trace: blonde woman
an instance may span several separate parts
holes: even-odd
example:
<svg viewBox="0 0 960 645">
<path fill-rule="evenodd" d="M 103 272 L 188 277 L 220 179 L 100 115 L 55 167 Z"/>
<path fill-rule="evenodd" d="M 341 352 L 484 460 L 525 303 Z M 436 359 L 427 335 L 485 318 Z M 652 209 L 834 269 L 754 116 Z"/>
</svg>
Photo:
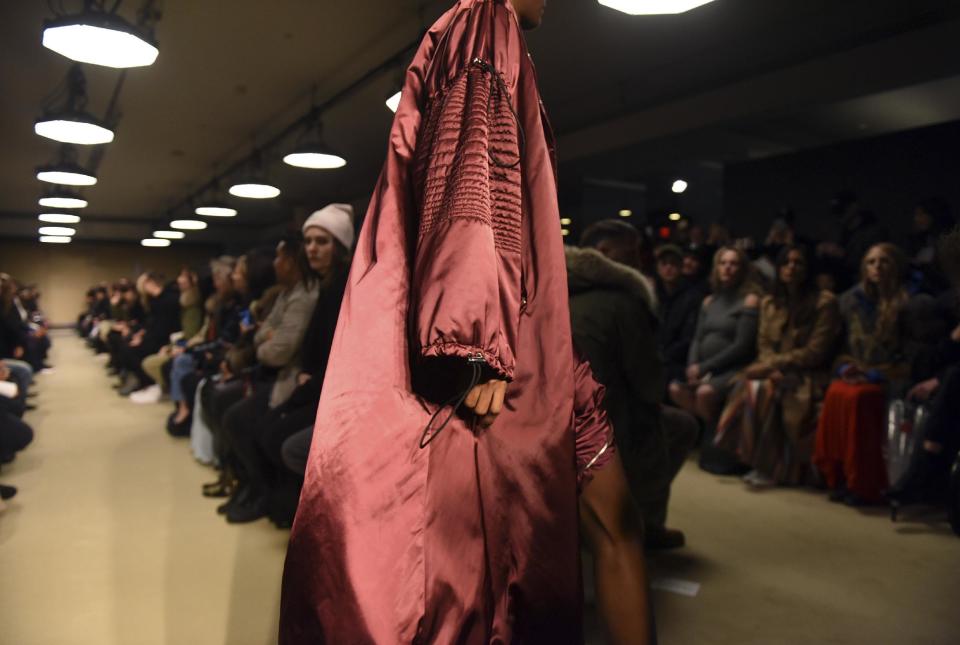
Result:
<svg viewBox="0 0 960 645">
<path fill-rule="evenodd" d="M 902 283 L 906 265 L 903 253 L 892 244 L 883 243 L 872 246 L 861 262 L 861 282 L 840 297 L 840 307 L 845 326 L 845 343 L 843 355 L 838 359 L 837 377 L 827 392 L 815 442 L 814 463 L 830 489 L 834 489 L 830 499 L 853 505 L 880 501 L 887 482 L 882 446 L 888 386 L 909 377 L 909 364 L 904 353 L 903 313 L 909 297 Z"/>
</svg>

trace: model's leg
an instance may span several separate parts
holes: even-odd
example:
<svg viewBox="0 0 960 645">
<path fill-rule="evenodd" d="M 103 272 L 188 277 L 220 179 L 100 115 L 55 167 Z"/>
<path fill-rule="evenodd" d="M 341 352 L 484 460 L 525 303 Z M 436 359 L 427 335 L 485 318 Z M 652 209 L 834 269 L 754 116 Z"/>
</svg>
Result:
<svg viewBox="0 0 960 645">
<path fill-rule="evenodd" d="M 655 644 L 656 638 L 652 615 L 646 566 L 642 543 L 642 520 L 629 492 L 619 456 L 615 456 L 607 465 L 597 471 L 582 493 L 580 503 L 580 520 L 583 533 L 594 555 L 596 593 L 600 611 L 609 632 L 612 644 Z"/>
</svg>

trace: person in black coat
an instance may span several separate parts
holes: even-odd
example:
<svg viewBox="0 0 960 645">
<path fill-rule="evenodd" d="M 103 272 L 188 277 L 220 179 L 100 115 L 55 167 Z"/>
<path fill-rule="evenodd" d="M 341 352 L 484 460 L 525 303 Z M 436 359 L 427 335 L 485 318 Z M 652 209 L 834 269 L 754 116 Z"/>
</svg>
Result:
<svg viewBox="0 0 960 645">
<path fill-rule="evenodd" d="M 118 392 L 124 396 L 155 383 L 143 370 L 141 365 L 143 358 L 156 352 L 169 342 L 170 335 L 180 330 L 180 315 L 179 290 L 175 282 L 164 283 L 163 276 L 158 274 L 146 273 L 138 281 L 141 292 L 147 298 L 147 313 L 142 328 L 130 336 L 128 341 L 121 351 L 120 361 L 122 367 L 128 371 L 127 380 Z"/>
<path fill-rule="evenodd" d="M 656 290 L 660 323 L 657 332 L 657 344 L 664 363 L 665 381 L 683 380 L 685 376 L 689 347 L 694 335 L 701 305 L 705 296 L 704 291 L 686 281 L 681 272 L 683 257 L 681 249 L 673 245 L 662 245 L 655 252 L 657 269 Z"/>
</svg>

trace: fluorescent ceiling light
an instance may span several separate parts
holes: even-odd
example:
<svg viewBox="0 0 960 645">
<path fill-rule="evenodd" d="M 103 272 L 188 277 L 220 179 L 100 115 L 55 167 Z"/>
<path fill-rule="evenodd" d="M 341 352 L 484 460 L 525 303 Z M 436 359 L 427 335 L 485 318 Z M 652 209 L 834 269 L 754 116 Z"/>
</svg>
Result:
<svg viewBox="0 0 960 645">
<path fill-rule="evenodd" d="M 146 238 L 141 240 L 141 245 L 145 247 L 167 247 L 171 245 L 170 239 L 164 239 Z"/>
<path fill-rule="evenodd" d="M 45 213 L 38 216 L 39 221 L 47 223 L 60 224 L 74 224 L 80 222 L 80 217 L 72 214 L 58 213 Z"/>
<path fill-rule="evenodd" d="M 42 243 L 65 244 L 72 242 L 72 237 L 66 236 L 40 236 L 39 241 Z"/>
<path fill-rule="evenodd" d="M 387 107 L 394 113 L 397 111 L 401 97 L 401 91 L 397 91 L 396 93 L 387 98 L 385 102 Z"/>
<path fill-rule="evenodd" d="M 195 209 L 195 213 L 198 215 L 212 217 L 233 217 L 237 215 L 237 210 L 233 208 L 223 205 L 208 204 L 210 205 L 200 206 Z"/>
<path fill-rule="evenodd" d="M 161 230 L 153 231 L 152 237 L 156 238 L 165 239 L 181 239 L 185 238 L 185 233 L 181 231 Z"/>
<path fill-rule="evenodd" d="M 207 223 L 200 220 L 182 219 L 180 220 L 174 220 L 170 222 L 170 228 L 184 230 L 202 230 L 207 228 Z"/>
<path fill-rule="evenodd" d="M 618 214 L 622 217 L 629 217 L 633 214 L 631 210 L 629 209 L 621 209 Z"/>
<path fill-rule="evenodd" d="M 70 209 L 77 208 L 87 208 L 88 202 L 80 197 L 70 193 L 62 192 L 64 193 L 56 193 L 45 196 L 39 199 L 38 205 L 51 208 L 66 208 Z"/>
<path fill-rule="evenodd" d="M 681 214 L 677 212 L 673 212 L 668 215 L 669 220 L 672 221 L 680 221 L 682 218 Z"/>
<path fill-rule="evenodd" d="M 688 186 L 687 182 L 681 179 L 678 179 L 673 182 L 672 187 L 672 192 L 677 194 L 681 194 L 686 190 Z"/>
<path fill-rule="evenodd" d="M 230 186 L 229 193 L 234 196 L 253 199 L 268 199 L 277 197 L 280 193 L 279 188 L 268 184 L 257 181 L 246 181 Z"/>
<path fill-rule="evenodd" d="M 42 40 L 43 46 L 74 61 L 116 68 L 126 68 L 148 66 L 154 63 L 159 53 L 158 46 L 117 15 L 103 12 L 89 12 L 81 15 L 69 16 L 45 23 Z"/>
<path fill-rule="evenodd" d="M 569 218 L 561 218 L 560 222 L 562 226 L 567 226 L 571 224 L 572 220 Z"/>
<path fill-rule="evenodd" d="M 39 135 L 59 142 L 86 145 L 93 145 L 111 143 L 114 138 L 114 132 L 100 124 L 92 117 L 84 113 L 72 113 L 51 115 L 37 121 L 34 126 L 35 133 Z"/>
<path fill-rule="evenodd" d="M 714 0 L 598 0 L 601 5 L 632 15 L 643 15 L 676 14 L 683 13 L 709 3 Z"/>
<path fill-rule="evenodd" d="M 54 166 L 47 166 L 38 168 L 36 176 L 38 180 L 54 184 L 76 186 L 89 186 L 94 185 L 98 182 L 96 176 L 75 164 L 71 164 L 61 163 Z"/>
</svg>

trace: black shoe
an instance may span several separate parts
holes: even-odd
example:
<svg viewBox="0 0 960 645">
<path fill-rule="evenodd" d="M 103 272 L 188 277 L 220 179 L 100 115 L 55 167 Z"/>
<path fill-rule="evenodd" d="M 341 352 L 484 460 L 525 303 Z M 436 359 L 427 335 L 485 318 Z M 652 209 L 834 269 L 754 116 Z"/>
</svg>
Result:
<svg viewBox="0 0 960 645">
<path fill-rule="evenodd" d="M 255 521 L 267 516 L 267 497 L 263 495 L 250 496 L 246 501 L 239 502 L 226 510 L 226 518 L 228 523 L 247 523 Z"/>
<path fill-rule="evenodd" d="M 252 491 L 249 486 L 242 486 L 232 495 L 228 501 L 218 506 L 216 510 L 218 514 L 226 514 L 230 512 L 230 510 L 240 505 L 244 504 L 250 499 Z"/>
<path fill-rule="evenodd" d="M 26 403 L 24 406 L 25 411 L 35 411 L 37 408 L 37 406 L 31 403 Z"/>
<path fill-rule="evenodd" d="M 847 493 L 842 500 L 845 505 L 853 507 L 864 506 L 867 502 L 862 498 L 853 493 Z"/>
<path fill-rule="evenodd" d="M 234 490 L 233 485 L 227 481 L 222 479 L 215 482 L 204 484 L 202 490 L 203 496 L 208 497 L 217 498 L 230 497 Z"/>
<path fill-rule="evenodd" d="M 192 422 L 192 415 L 189 415 L 182 421 L 176 424 L 175 419 L 178 413 L 174 412 L 168 418 L 166 429 L 169 434 L 174 437 L 189 437 L 191 432 Z"/>
<path fill-rule="evenodd" d="M 125 397 L 143 388 L 143 386 L 136 377 L 130 377 L 124 385 L 118 390 L 118 394 Z"/>
<path fill-rule="evenodd" d="M 12 452 L 10 453 L 0 453 L 0 464 L 7 464 L 13 462 L 16 456 L 16 453 Z"/>
<path fill-rule="evenodd" d="M 828 500 L 835 503 L 842 503 L 848 494 L 848 491 L 842 487 L 832 490 L 828 496 Z"/>
<path fill-rule="evenodd" d="M 0 500 L 7 500 L 13 498 L 17 494 L 17 490 L 15 487 L 6 485 L 0 484 Z"/>
</svg>

